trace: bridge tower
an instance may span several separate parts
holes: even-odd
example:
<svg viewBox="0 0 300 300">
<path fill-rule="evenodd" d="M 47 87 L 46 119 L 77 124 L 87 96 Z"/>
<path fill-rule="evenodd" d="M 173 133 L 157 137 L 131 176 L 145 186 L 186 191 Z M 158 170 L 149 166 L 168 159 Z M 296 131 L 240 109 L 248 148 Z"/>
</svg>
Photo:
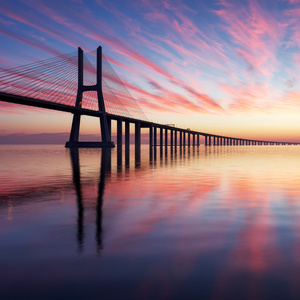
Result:
<svg viewBox="0 0 300 300">
<path fill-rule="evenodd" d="M 79 110 L 73 114 L 73 118 L 69 141 L 65 143 L 65 147 L 85 147 L 89 148 L 98 147 L 115 147 L 114 143 L 111 140 L 111 136 L 108 125 L 102 89 L 102 48 L 100 45 L 97 49 L 97 79 L 95 85 L 87 86 L 83 84 L 83 77 L 84 73 L 83 62 L 83 51 L 79 46 L 78 51 L 78 85 L 76 102 L 75 106 Z M 102 142 L 79 142 L 79 135 L 81 115 L 82 113 L 80 112 L 82 103 L 83 93 L 86 91 L 96 91 L 98 99 L 98 113 L 100 121 L 101 133 Z"/>
</svg>

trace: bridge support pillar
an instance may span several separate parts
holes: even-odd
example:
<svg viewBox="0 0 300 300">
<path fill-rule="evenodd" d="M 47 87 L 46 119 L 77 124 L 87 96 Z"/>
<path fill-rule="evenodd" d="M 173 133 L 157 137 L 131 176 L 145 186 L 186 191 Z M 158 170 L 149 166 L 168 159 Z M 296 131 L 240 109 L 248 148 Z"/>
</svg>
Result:
<svg viewBox="0 0 300 300">
<path fill-rule="evenodd" d="M 168 142 L 168 130 L 169 129 L 165 128 L 165 146 L 167 150 Z"/>
<path fill-rule="evenodd" d="M 150 162 L 152 161 L 153 157 L 153 128 L 154 130 L 152 123 L 149 128 L 149 154 Z"/>
<path fill-rule="evenodd" d="M 125 149 L 128 150 L 129 150 L 130 144 L 130 123 L 127 121 L 125 121 Z"/>
<path fill-rule="evenodd" d="M 160 127 L 160 156 L 162 156 L 163 150 L 163 129 L 164 128 Z"/>
<path fill-rule="evenodd" d="M 140 162 L 140 155 L 141 139 L 140 141 L 141 135 L 140 124 L 141 123 L 137 122 L 135 124 L 135 158 L 136 164 Z"/>
<path fill-rule="evenodd" d="M 154 126 L 153 131 L 153 143 L 156 150 L 157 144 L 157 128 L 158 127 Z"/>
<path fill-rule="evenodd" d="M 153 145 L 153 125 L 150 125 L 149 130 L 149 145 L 152 149 Z"/>
<path fill-rule="evenodd" d="M 118 119 L 117 122 L 117 163 L 118 169 L 121 169 L 122 167 L 122 119 Z"/>
<path fill-rule="evenodd" d="M 118 119 L 117 122 L 117 145 L 118 149 L 121 149 L 122 151 L 122 119 Z"/>
<path fill-rule="evenodd" d="M 183 134 L 181 130 L 180 133 L 180 138 L 179 136 L 180 140 L 180 147 L 182 147 L 183 141 Z"/>
<path fill-rule="evenodd" d="M 115 147 L 114 143 L 110 139 L 109 129 L 103 96 L 102 89 L 102 47 L 97 47 L 97 81 L 96 85 L 92 86 L 85 86 L 83 83 L 83 50 L 80 48 L 78 48 L 78 86 L 75 107 L 80 111 L 73 114 L 73 120 L 70 135 L 69 141 L 65 145 L 65 147 Z M 97 92 L 100 126 L 102 142 L 79 142 L 79 134 L 81 114 L 80 110 L 82 106 L 83 92 L 92 90 Z"/>
<path fill-rule="evenodd" d="M 111 118 L 107 118 L 107 124 L 108 130 L 109 140 L 111 140 Z"/>
<path fill-rule="evenodd" d="M 130 123 L 127 121 L 125 121 L 125 164 L 128 165 L 129 165 L 130 155 Z"/>
</svg>

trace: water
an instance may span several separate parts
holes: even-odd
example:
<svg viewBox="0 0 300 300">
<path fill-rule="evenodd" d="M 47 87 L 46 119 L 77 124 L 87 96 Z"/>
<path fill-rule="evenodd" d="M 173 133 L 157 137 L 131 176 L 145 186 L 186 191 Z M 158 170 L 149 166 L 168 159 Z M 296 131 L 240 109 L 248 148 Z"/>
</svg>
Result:
<svg viewBox="0 0 300 300">
<path fill-rule="evenodd" d="M 140 161 L 135 161 L 134 151 L 132 147 L 129 161 L 117 159 L 117 150 L 113 149 L 111 155 L 98 149 L 80 149 L 78 153 L 69 151 L 62 146 L 0 146 L 0 289 L 1 299 L 262 299 L 300 299 L 299 279 L 300 273 L 300 146 L 243 146 L 187 148 L 183 151 L 156 152 L 156 159 L 150 162 L 148 148 L 143 146 Z"/>
</svg>

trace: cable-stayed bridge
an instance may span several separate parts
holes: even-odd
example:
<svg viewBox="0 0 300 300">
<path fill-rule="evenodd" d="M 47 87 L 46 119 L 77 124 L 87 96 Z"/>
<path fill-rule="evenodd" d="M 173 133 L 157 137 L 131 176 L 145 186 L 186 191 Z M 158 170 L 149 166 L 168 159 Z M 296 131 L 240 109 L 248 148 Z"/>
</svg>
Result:
<svg viewBox="0 0 300 300">
<path fill-rule="evenodd" d="M 137 103 L 126 88 L 107 60 L 102 54 L 102 48 L 98 47 L 97 51 L 87 54 L 83 53 L 82 49 L 78 47 L 78 52 L 71 53 L 10 69 L 1 69 L 0 74 L 0 101 L 2 101 L 67 112 L 73 114 L 73 120 L 69 140 L 65 147 L 115 147 L 111 139 L 111 120 L 117 120 L 117 143 L 118 149 L 122 149 L 122 142 L 123 122 L 125 126 L 125 149 L 129 149 L 130 137 L 130 123 L 135 125 L 135 149 L 139 153 L 141 141 L 141 128 L 149 128 L 149 147 L 164 146 L 179 147 L 188 146 L 200 146 L 200 136 L 205 137 L 205 146 L 254 145 L 282 145 L 299 144 L 284 142 L 247 139 L 213 134 L 175 127 L 175 126 L 150 122 Z M 82 114 L 99 118 L 102 142 L 79 142 L 80 121 Z M 96 55 L 96 66 L 89 60 L 88 55 Z"/>
</svg>

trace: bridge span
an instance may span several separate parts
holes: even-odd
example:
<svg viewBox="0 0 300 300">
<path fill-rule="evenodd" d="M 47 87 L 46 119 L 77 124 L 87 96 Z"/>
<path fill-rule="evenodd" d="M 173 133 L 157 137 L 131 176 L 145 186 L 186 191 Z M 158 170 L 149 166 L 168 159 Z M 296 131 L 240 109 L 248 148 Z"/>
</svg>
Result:
<svg viewBox="0 0 300 300">
<path fill-rule="evenodd" d="M 136 110 L 138 117 L 128 111 L 126 107 L 111 90 L 103 79 L 102 48 L 98 46 L 97 53 L 97 64 L 96 68 L 84 57 L 82 49 L 78 47 L 78 60 L 71 56 L 62 56 L 55 60 L 45 60 L 34 65 L 7 70 L 0 72 L 0 101 L 60 111 L 73 114 L 73 120 L 69 140 L 65 147 L 116 147 L 111 140 L 111 123 L 113 119 L 117 124 L 117 145 L 118 151 L 122 151 L 123 141 L 123 126 L 125 126 L 125 149 L 129 149 L 130 141 L 130 124 L 134 124 L 135 147 L 136 153 L 140 153 L 141 141 L 141 128 L 149 128 L 149 148 L 172 146 L 170 147 L 200 146 L 200 136 L 204 137 L 204 146 L 231 146 L 254 145 L 298 145 L 299 143 L 247 139 L 214 134 L 176 127 L 170 124 L 161 124 L 149 121 L 136 103 Z M 79 141 L 80 120 L 82 115 L 99 118 L 102 142 L 83 142 Z M 70 79 L 55 78 L 57 71 L 62 69 L 64 74 L 70 73 L 74 79 L 75 64 L 77 71 L 77 83 L 75 88 Z M 88 78 L 95 74 L 96 82 L 84 80 L 84 70 Z M 83 93 L 94 92 L 94 97 L 84 98 Z M 70 69 L 60 67 L 60 62 L 64 62 Z M 88 68 L 84 68 L 84 61 Z M 59 88 L 55 87 L 56 81 Z"/>
<path fill-rule="evenodd" d="M 219 135 L 180 128 L 170 125 L 151 122 L 129 117 L 116 115 L 117 114 L 106 113 L 108 126 L 111 129 L 111 121 L 114 120 L 117 122 L 117 143 L 118 147 L 122 147 L 123 124 L 125 127 L 125 147 L 129 147 L 130 139 L 130 124 L 135 124 L 135 143 L 137 146 L 141 143 L 140 134 L 141 128 L 149 128 L 149 145 L 156 146 L 200 146 L 200 136 L 204 136 L 205 140 L 204 145 L 209 146 L 222 146 L 253 145 L 297 145 L 300 143 L 257 140 L 248 139 Z M 36 99 L 24 96 L 9 94 L 4 92 L 0 92 L 0 101 L 48 109 L 60 111 L 74 114 L 76 113 L 83 115 L 99 118 L 99 112 L 94 110 L 88 109 Z M 80 147 L 93 147 L 93 144 L 87 143 L 77 145 Z M 111 130 L 109 132 L 111 140 Z"/>
</svg>

